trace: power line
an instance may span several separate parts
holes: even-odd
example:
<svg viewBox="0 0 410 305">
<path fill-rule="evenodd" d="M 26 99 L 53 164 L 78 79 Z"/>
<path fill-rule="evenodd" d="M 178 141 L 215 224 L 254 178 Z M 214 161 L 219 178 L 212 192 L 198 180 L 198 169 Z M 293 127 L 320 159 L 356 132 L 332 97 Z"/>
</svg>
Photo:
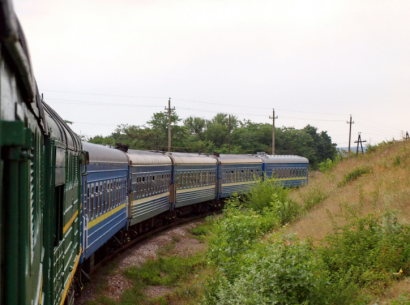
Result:
<svg viewBox="0 0 410 305">
<path fill-rule="evenodd" d="M 80 101 L 65 100 L 48 98 L 46 99 L 49 100 L 53 102 L 53 103 L 68 104 L 88 105 L 111 106 L 133 107 L 156 108 L 162 108 L 163 106 L 150 105 L 130 104 L 107 103 L 94 102 Z M 321 121 L 338 122 L 343 120 L 335 120 L 317 119 L 301 118 L 285 117 L 284 115 L 283 119 L 284 118 L 295 120 Z M 224 111 L 205 110 L 194 108 L 179 107 L 179 109 L 186 110 L 190 110 L 203 112 L 214 113 L 220 113 Z M 265 115 L 252 114 L 246 113 L 232 113 L 236 115 L 246 116 L 250 116 L 265 117 Z"/>
<path fill-rule="evenodd" d="M 391 129 L 396 130 L 400 129 L 399 128 L 391 127 L 384 125 L 383 125 L 379 123 L 373 122 L 369 120 L 359 117 L 357 118 L 361 118 L 359 119 L 363 120 L 375 125 L 380 126 Z"/>
<path fill-rule="evenodd" d="M 43 91 L 63 93 L 69 93 L 89 95 L 102 96 L 124 97 L 129 98 L 136 98 L 159 99 L 165 99 L 168 97 L 157 97 L 139 96 L 129 95 L 107 94 L 91 93 L 71 92 L 65 91 L 47 90 L 43 90 Z M 239 108 L 237 107 L 244 108 L 249 108 L 249 106 L 236 105 L 232 104 L 226 104 L 214 102 L 199 101 L 181 98 L 177 98 L 173 97 L 173 100 L 185 101 L 190 102 L 202 104 L 216 105 L 219 106 L 225 106 Z M 337 113 L 312 112 L 306 111 L 296 110 L 292 110 L 281 108 L 276 108 L 279 110 L 291 112 L 305 113 L 318 114 L 332 115 L 336 115 L 340 116 L 345 114 Z M 266 107 L 254 106 L 251 108 L 256 109 L 271 109 L 270 107 Z"/>
</svg>

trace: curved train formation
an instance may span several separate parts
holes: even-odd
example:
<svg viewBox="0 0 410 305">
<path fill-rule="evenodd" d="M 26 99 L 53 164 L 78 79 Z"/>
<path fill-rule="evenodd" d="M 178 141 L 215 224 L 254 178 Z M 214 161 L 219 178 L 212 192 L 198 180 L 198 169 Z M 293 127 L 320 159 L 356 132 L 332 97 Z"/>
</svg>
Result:
<svg viewBox="0 0 410 305">
<path fill-rule="evenodd" d="M 73 304 L 77 287 L 81 286 L 81 276 L 93 268 L 94 264 L 115 248 L 152 229 L 172 221 L 177 217 L 219 208 L 223 199 L 237 192 L 244 192 L 260 178 L 267 176 L 271 177 L 287 186 L 298 186 L 308 182 L 308 159 L 296 156 L 271 156 L 261 153 L 254 155 L 235 155 L 171 153 L 132 150 L 124 151 L 104 146 L 82 142 L 58 114 L 44 102 L 38 90 L 31 66 L 29 54 L 23 32 L 15 15 L 11 0 L 1 0 L 0 5 L 0 140 L 1 152 L 0 169 L 1 189 L 0 218 L 0 303 L 10 305 L 41 304 Z"/>
</svg>

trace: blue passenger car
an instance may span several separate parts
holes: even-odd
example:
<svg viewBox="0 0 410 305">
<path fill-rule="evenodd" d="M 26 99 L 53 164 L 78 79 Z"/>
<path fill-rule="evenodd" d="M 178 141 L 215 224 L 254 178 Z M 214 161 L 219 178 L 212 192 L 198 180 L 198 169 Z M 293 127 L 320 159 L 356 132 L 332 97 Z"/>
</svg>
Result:
<svg viewBox="0 0 410 305">
<path fill-rule="evenodd" d="M 128 169 L 128 161 L 126 155 L 122 152 L 118 150 L 104 146 L 83 142 L 83 149 L 89 153 L 88 175 L 83 177 L 82 206 L 82 244 L 83 252 L 81 261 L 88 259 L 98 249 L 119 231 L 127 225 L 127 206 L 128 200 L 127 191 Z"/>
<path fill-rule="evenodd" d="M 171 159 L 165 154 L 147 151 L 133 150 L 128 150 L 127 156 L 129 165 L 130 197 L 129 212 L 129 225 L 132 226 L 143 221 L 165 212 L 170 211 L 171 207 L 170 189 L 171 185 L 172 163 Z"/>
<path fill-rule="evenodd" d="M 217 159 L 204 155 L 184 153 L 169 153 L 169 155 L 172 160 L 174 168 L 173 175 L 173 179 L 175 186 L 174 208 L 178 208 L 216 199 Z"/>
<path fill-rule="evenodd" d="M 307 158 L 302 157 L 294 155 L 268 155 L 264 153 L 258 153 L 256 156 L 262 159 L 263 165 L 263 169 L 266 176 L 280 183 L 286 187 L 295 187 L 307 184 L 308 182 L 308 166 L 309 162 Z"/>
<path fill-rule="evenodd" d="M 219 165 L 218 174 L 218 195 L 217 199 L 219 199 L 231 196 L 235 193 L 244 193 L 248 191 L 250 187 L 255 184 L 258 179 L 262 176 L 262 163 L 261 159 L 254 156 L 247 155 L 219 154 L 214 157 L 218 160 Z"/>
</svg>

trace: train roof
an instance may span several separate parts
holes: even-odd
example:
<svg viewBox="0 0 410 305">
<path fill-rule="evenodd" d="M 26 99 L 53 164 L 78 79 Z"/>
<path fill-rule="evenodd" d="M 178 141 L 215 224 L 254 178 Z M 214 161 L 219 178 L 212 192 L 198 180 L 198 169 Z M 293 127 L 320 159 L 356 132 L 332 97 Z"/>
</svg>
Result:
<svg viewBox="0 0 410 305">
<path fill-rule="evenodd" d="M 261 158 L 264 164 L 265 163 L 309 163 L 309 161 L 307 158 L 295 155 L 268 155 L 264 153 L 258 153 L 254 156 Z"/>
<path fill-rule="evenodd" d="M 80 139 L 73 131 L 63 119 L 47 104 L 43 102 L 44 109 L 45 119 L 49 128 L 49 137 L 57 140 L 62 143 L 69 149 L 77 151 L 81 150 L 81 143 Z"/>
<path fill-rule="evenodd" d="M 190 153 L 177 153 L 171 152 L 173 153 L 167 153 L 167 154 L 173 161 L 175 165 L 187 165 L 191 164 L 200 165 L 215 165 L 217 164 L 217 160 L 213 158 L 208 156 L 209 155 Z"/>
<path fill-rule="evenodd" d="M 124 152 L 121 151 L 108 146 L 107 146 L 85 142 L 82 142 L 83 150 L 88 151 L 89 153 L 90 163 L 109 163 L 124 164 L 128 164 L 128 159 Z"/>
<path fill-rule="evenodd" d="M 156 152 L 140 150 L 135 150 L 129 149 L 127 153 L 126 154 L 128 158 L 129 164 L 131 166 L 137 166 L 150 165 L 154 166 L 163 165 L 167 165 L 171 166 L 172 162 L 169 156 L 164 154 L 160 152 Z"/>
<path fill-rule="evenodd" d="M 222 164 L 258 164 L 262 163 L 261 159 L 251 155 L 230 154 L 221 154 L 217 155 L 214 155 L 214 159 L 215 158 Z"/>
</svg>

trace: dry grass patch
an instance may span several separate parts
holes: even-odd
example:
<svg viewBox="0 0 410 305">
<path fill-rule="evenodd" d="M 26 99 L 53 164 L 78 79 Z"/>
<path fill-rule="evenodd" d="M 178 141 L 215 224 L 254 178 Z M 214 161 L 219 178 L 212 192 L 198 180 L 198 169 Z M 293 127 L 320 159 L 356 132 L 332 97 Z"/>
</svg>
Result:
<svg viewBox="0 0 410 305">
<path fill-rule="evenodd" d="M 333 225 L 329 215 L 338 215 L 341 211 L 341 206 L 349 206 L 353 209 L 360 210 L 363 215 L 376 210 L 399 210 L 399 221 L 410 221 L 410 141 L 390 143 L 380 146 L 375 151 L 346 160 L 341 161 L 335 168 L 325 174 L 319 173 L 311 174 L 308 186 L 291 191 L 291 198 L 311 210 L 305 216 L 291 225 L 289 231 L 297 234 L 302 239 L 309 237 L 316 239 L 321 239 L 333 230 Z M 346 182 L 344 186 L 337 186 L 340 182 L 357 168 L 371 168 L 372 171 L 358 176 L 356 180 Z M 343 218 L 335 217 L 339 225 L 343 225 Z"/>
</svg>

